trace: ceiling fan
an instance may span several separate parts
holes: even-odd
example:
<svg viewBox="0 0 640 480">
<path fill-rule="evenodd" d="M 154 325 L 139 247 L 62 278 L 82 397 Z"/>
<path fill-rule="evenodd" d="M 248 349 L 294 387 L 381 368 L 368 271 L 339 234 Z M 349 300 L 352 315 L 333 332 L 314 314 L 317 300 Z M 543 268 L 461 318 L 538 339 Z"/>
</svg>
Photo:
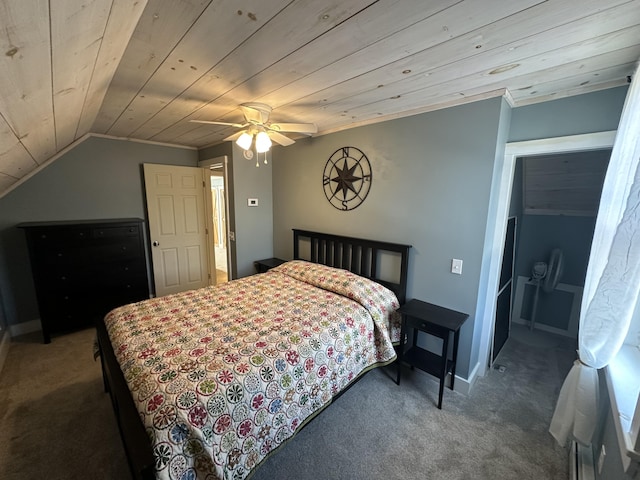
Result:
<svg viewBox="0 0 640 480">
<path fill-rule="evenodd" d="M 270 122 L 269 119 L 272 108 L 266 104 L 254 102 L 241 104 L 240 107 L 242 109 L 245 120 L 244 124 L 204 120 L 191 120 L 189 122 L 229 126 L 242 129 L 234 134 L 224 139 L 224 141 L 236 141 L 237 144 L 246 151 L 250 150 L 255 136 L 255 141 L 256 151 L 260 153 L 268 151 L 271 146 L 271 141 L 284 146 L 292 145 L 295 141 L 280 132 L 299 133 L 309 135 L 317 132 L 317 126 L 312 123 L 280 123 Z"/>
</svg>

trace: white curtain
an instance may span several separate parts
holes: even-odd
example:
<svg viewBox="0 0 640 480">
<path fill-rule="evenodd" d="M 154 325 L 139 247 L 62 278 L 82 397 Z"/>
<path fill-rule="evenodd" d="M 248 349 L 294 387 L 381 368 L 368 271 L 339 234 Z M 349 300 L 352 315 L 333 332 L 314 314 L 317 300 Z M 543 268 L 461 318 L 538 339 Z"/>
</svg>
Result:
<svg viewBox="0 0 640 480">
<path fill-rule="evenodd" d="M 563 384 L 549 431 L 561 445 L 565 445 L 568 439 L 573 439 L 585 445 L 590 445 L 597 421 L 598 369 L 605 367 L 615 357 L 625 340 L 640 292 L 640 172 L 638 168 L 640 156 L 640 68 L 637 68 L 627 95 L 603 187 L 602 197 L 596 223 L 583 295 L 579 329 L 579 357 Z"/>
</svg>

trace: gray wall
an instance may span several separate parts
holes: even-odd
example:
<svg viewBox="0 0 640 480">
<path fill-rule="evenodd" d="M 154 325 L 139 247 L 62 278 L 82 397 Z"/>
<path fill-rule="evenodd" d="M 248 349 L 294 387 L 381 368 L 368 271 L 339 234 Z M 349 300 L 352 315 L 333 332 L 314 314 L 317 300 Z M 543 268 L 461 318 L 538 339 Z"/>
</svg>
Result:
<svg viewBox="0 0 640 480">
<path fill-rule="evenodd" d="M 509 138 L 510 142 L 547 138 L 615 130 L 617 129 L 628 86 L 614 88 L 583 95 L 575 96 L 513 109 Z"/>
<path fill-rule="evenodd" d="M 0 290 L 9 325 L 35 320 L 39 318 L 24 233 L 14 226 L 20 222 L 136 217 L 145 219 L 145 205 L 141 164 L 152 163 L 197 166 L 197 151 L 128 141 L 91 137 L 0 199 Z"/>
<path fill-rule="evenodd" d="M 300 228 L 408 244 L 412 244 L 407 298 L 417 298 L 468 313 L 470 317 L 462 329 L 457 373 L 463 377 L 468 376 L 470 364 L 478 360 L 471 358 L 477 298 L 491 184 L 502 110 L 502 99 L 496 98 L 484 101 L 305 140 L 274 152 L 273 168 L 274 222 L 274 255 L 288 260 L 292 255 L 292 228 Z M 339 211 L 328 203 L 323 190 L 322 175 L 325 164 L 333 152 L 343 146 L 356 146 L 368 155 L 373 171 L 373 182 L 368 196 L 362 205 L 351 211 Z M 463 275 L 450 274 L 451 258 L 464 259 Z"/>
</svg>

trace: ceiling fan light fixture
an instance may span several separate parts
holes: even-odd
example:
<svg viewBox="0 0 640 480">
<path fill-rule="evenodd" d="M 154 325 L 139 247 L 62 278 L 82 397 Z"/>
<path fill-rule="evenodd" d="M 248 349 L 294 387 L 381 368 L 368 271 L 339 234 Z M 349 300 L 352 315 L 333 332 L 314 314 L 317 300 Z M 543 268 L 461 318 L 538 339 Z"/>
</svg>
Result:
<svg viewBox="0 0 640 480">
<path fill-rule="evenodd" d="M 263 153 L 268 151 L 272 145 L 272 142 L 268 135 L 265 131 L 261 131 L 257 135 L 255 144 L 257 153 Z"/>
<path fill-rule="evenodd" d="M 253 139 L 252 135 L 248 134 L 247 132 L 243 132 L 240 136 L 236 141 L 236 144 L 240 147 L 245 150 L 250 150 Z"/>
</svg>

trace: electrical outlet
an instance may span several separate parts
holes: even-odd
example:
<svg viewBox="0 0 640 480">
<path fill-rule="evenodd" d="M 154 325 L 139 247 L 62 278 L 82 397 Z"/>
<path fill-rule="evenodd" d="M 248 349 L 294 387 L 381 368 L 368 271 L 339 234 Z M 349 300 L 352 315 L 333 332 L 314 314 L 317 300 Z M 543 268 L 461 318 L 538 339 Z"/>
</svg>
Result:
<svg viewBox="0 0 640 480">
<path fill-rule="evenodd" d="M 256 198 L 248 198 L 248 206 L 251 207 L 257 207 L 258 205 L 258 199 Z"/>
<path fill-rule="evenodd" d="M 452 259 L 451 266 L 451 273 L 452 273 L 460 275 L 462 274 L 462 270 L 463 260 L 459 259 Z"/>
</svg>

